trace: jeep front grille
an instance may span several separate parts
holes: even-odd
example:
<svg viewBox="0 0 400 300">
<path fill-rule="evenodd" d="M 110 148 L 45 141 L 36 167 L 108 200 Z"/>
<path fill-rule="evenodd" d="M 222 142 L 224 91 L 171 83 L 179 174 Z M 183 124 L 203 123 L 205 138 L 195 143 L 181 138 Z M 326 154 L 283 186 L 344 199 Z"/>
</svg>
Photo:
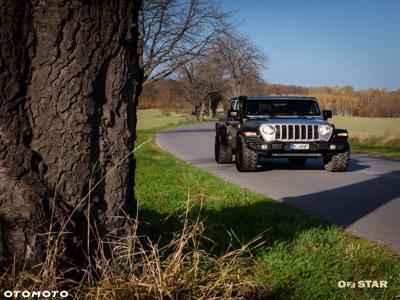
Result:
<svg viewBox="0 0 400 300">
<path fill-rule="evenodd" d="M 319 140 L 319 134 L 318 125 L 304 125 L 300 124 L 296 125 L 297 124 L 289 125 L 283 124 L 281 125 L 275 125 L 275 140 L 280 141 L 312 141 Z"/>
</svg>

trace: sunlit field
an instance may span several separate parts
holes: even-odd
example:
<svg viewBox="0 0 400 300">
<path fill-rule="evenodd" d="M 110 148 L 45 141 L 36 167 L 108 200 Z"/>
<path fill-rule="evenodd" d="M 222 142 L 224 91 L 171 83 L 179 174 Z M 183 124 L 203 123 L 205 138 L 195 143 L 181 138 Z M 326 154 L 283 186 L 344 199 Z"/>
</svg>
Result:
<svg viewBox="0 0 400 300">
<path fill-rule="evenodd" d="M 348 129 L 350 138 L 356 138 L 362 141 L 368 141 L 372 139 L 377 142 L 384 144 L 388 142 L 397 140 L 399 143 L 400 139 L 400 118 L 380 118 L 358 117 L 335 117 L 331 120 L 337 127 L 344 128 Z"/>
<path fill-rule="evenodd" d="M 137 128 L 145 130 L 157 127 L 161 127 L 170 124 L 176 124 L 180 122 L 185 121 L 189 118 L 189 116 L 175 113 L 171 113 L 168 115 L 163 114 L 160 109 L 143 109 L 138 111 L 138 119 Z"/>
</svg>

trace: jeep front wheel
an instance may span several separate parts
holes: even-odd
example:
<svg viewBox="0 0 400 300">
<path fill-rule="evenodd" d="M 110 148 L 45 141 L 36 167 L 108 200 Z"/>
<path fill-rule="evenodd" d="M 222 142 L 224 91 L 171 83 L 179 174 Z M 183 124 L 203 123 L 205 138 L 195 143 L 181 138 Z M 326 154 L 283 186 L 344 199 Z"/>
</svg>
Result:
<svg viewBox="0 0 400 300">
<path fill-rule="evenodd" d="M 231 147 L 222 143 L 220 136 L 216 135 L 215 140 L 215 161 L 220 164 L 228 163 L 232 163 L 233 159 L 233 152 Z"/>
<path fill-rule="evenodd" d="M 325 170 L 329 172 L 342 172 L 346 170 L 349 164 L 350 160 L 350 151 L 348 148 L 348 150 L 331 155 L 325 155 L 323 158 Z"/>
<path fill-rule="evenodd" d="M 241 172 L 243 172 L 256 171 L 258 162 L 258 157 L 257 153 L 256 153 L 250 149 L 248 147 L 243 137 L 244 136 L 238 136 L 237 141 L 236 157 L 235 161 L 237 170 Z"/>
</svg>

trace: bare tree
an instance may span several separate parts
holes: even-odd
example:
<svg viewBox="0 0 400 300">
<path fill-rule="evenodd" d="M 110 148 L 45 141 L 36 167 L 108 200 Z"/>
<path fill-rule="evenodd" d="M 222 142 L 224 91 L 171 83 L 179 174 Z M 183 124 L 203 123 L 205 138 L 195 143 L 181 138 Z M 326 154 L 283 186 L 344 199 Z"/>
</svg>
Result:
<svg viewBox="0 0 400 300">
<path fill-rule="evenodd" d="M 184 97 L 193 107 L 194 114 L 197 120 L 203 120 L 207 101 L 210 116 L 216 108 L 223 97 L 222 95 L 225 91 L 227 87 L 227 83 L 224 77 L 224 70 L 216 62 L 213 50 L 208 53 L 209 54 L 202 57 L 198 57 L 195 61 L 191 61 L 181 65 L 180 72 L 180 81 L 184 89 Z"/>
<path fill-rule="evenodd" d="M 204 83 L 200 81 L 199 74 L 199 68 L 200 64 L 193 61 L 190 61 L 180 66 L 180 81 L 183 87 L 184 92 L 183 95 L 187 102 L 191 104 L 193 108 L 192 114 L 196 117 L 197 120 L 202 120 L 203 116 L 204 108 L 204 102 L 207 96 L 208 90 Z"/>
<path fill-rule="evenodd" d="M 229 33 L 225 33 L 219 36 L 215 43 L 215 47 L 221 68 L 222 68 L 226 71 L 226 75 L 234 82 L 234 94 L 239 95 L 246 91 L 245 90 L 246 85 L 249 87 L 255 83 L 261 81 L 261 77 L 260 72 L 262 68 L 266 66 L 267 58 L 265 54 L 254 45 L 251 42 L 247 37 L 230 32 Z"/>
<path fill-rule="evenodd" d="M 116 1 L 64 1 L 0 0 L 0 40 L 1 44 L 0 67 L 0 217 L 2 244 L 10 258 L 15 257 L 18 261 L 40 261 L 43 254 L 37 234 L 48 230 L 47 225 L 52 216 L 61 221 L 70 218 L 65 252 L 70 256 L 78 259 L 85 257 L 84 250 L 89 240 L 87 219 L 103 238 L 127 229 L 126 216 L 135 212 L 134 187 L 134 159 L 132 155 L 136 123 L 136 99 L 139 93 L 142 73 L 139 66 L 137 49 L 138 31 L 137 21 L 141 1 L 122 0 Z M 112 176 L 105 176 L 114 169 Z"/>
<path fill-rule="evenodd" d="M 167 77 L 179 69 L 182 65 L 195 59 L 205 51 L 211 43 L 221 32 L 224 32 L 232 25 L 228 23 L 229 13 L 223 12 L 218 5 L 219 1 L 211 0 L 146 0 L 140 17 L 140 33 L 144 49 L 143 55 L 144 63 L 144 81 L 151 82 Z"/>
</svg>

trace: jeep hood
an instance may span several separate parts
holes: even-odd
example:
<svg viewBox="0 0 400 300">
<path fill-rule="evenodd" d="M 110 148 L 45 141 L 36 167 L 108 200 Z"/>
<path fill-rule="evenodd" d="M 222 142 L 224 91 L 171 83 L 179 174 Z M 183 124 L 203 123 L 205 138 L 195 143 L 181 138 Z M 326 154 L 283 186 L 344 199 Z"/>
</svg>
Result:
<svg viewBox="0 0 400 300">
<path fill-rule="evenodd" d="M 273 118 L 267 117 L 263 118 L 248 118 L 244 120 L 244 123 L 245 127 L 250 128 L 256 128 L 261 124 L 265 124 L 269 123 L 274 124 L 303 124 L 308 125 L 312 124 L 319 125 L 329 125 L 333 127 L 333 124 L 330 123 L 325 120 L 318 118 L 300 118 L 294 117 L 296 118 L 276 117 Z"/>
</svg>

